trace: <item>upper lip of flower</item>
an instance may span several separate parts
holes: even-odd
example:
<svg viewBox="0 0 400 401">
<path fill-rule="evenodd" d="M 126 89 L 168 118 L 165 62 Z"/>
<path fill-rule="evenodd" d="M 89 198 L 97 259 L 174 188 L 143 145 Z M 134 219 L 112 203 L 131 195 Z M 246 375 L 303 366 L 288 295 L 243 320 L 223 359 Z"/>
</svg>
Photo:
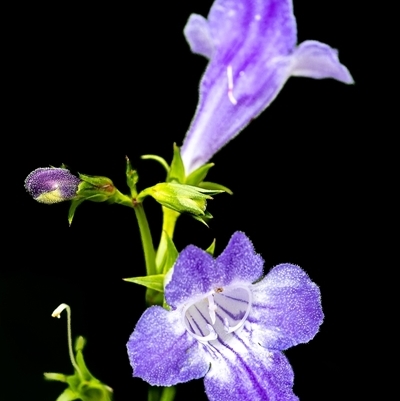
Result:
<svg viewBox="0 0 400 401">
<path fill-rule="evenodd" d="M 175 264 L 172 277 L 165 289 L 165 298 L 173 310 L 169 311 L 157 306 L 147 309 L 139 321 L 127 344 L 130 360 L 135 374 L 153 385 L 167 386 L 205 376 L 206 393 L 211 400 L 249 400 L 270 398 L 290 400 L 298 399 L 292 393 L 293 374 L 289 363 L 280 351 L 302 342 L 307 342 L 316 335 L 323 318 L 319 289 L 298 266 L 287 264 L 276 266 L 262 280 L 252 284 L 261 277 L 263 270 L 263 259 L 255 253 L 249 238 L 237 231 L 222 254 L 215 261 L 209 254 L 194 246 L 189 246 L 182 251 Z"/>
<path fill-rule="evenodd" d="M 211 59 L 200 83 L 198 108 L 182 146 L 182 157 L 187 174 L 206 162 L 223 146 L 243 129 L 251 120 L 259 115 L 274 99 L 290 76 L 303 76 L 315 78 L 332 78 L 348 84 L 354 83 L 350 73 L 338 60 L 337 51 L 322 43 L 315 41 L 305 41 L 296 48 L 297 37 L 296 24 L 292 8 L 292 0 L 215 0 L 207 19 L 192 13 L 184 30 L 186 38 L 193 52 Z"/>
</svg>

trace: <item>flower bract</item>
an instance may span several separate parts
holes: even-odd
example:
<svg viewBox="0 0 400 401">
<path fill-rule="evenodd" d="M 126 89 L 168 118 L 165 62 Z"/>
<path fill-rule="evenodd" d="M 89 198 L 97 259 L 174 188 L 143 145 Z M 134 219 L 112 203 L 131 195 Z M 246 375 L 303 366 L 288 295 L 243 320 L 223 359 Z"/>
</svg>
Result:
<svg viewBox="0 0 400 401">
<path fill-rule="evenodd" d="M 128 353 L 134 376 L 140 377 L 152 385 L 169 386 L 203 377 L 208 398 L 213 401 L 298 400 L 292 391 L 293 372 L 289 362 L 281 351 L 300 343 L 308 342 L 318 331 L 323 319 L 319 289 L 299 266 L 288 264 L 282 264 L 275 267 L 263 278 L 263 260 L 254 250 L 251 242 L 242 232 L 236 232 L 221 255 L 215 259 L 208 253 L 192 245 L 183 250 L 175 263 L 171 279 L 165 286 L 165 299 L 172 310 L 166 310 L 159 306 L 153 306 L 147 309 L 138 322 L 127 344 Z"/>
<path fill-rule="evenodd" d="M 78 186 L 81 181 L 79 178 L 70 173 L 70 171 L 64 168 L 57 168 L 51 167 L 49 168 L 39 168 L 31 172 L 27 177 L 25 181 L 25 188 L 33 198 L 39 202 L 49 204 L 61 202 L 67 200 L 73 199 L 76 195 L 78 188 Z"/>
<path fill-rule="evenodd" d="M 290 76 L 300 76 L 318 79 L 325 78 L 332 78 L 350 85 L 353 81 L 348 69 L 339 62 L 337 51 L 325 44 L 311 40 L 296 46 L 297 38 L 296 20 L 293 14 L 292 0 L 215 0 L 207 19 L 197 14 L 191 15 L 184 30 L 185 36 L 193 52 L 204 56 L 210 60 L 200 84 L 198 108 L 182 146 L 182 159 L 188 174 L 211 159 L 214 154 L 231 139 L 237 135 L 252 119 L 256 117 L 272 102 Z"/>
</svg>

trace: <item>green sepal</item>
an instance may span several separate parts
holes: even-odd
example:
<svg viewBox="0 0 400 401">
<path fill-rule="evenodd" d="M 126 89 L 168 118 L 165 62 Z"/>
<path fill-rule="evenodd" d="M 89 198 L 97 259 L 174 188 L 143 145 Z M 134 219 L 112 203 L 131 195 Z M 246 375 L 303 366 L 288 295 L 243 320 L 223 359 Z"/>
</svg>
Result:
<svg viewBox="0 0 400 401">
<path fill-rule="evenodd" d="M 156 274 L 158 275 L 154 275 L 138 277 L 127 278 L 123 279 L 125 281 L 135 283 L 157 291 L 162 292 L 164 291 L 164 282 L 165 274 Z"/>
<path fill-rule="evenodd" d="M 198 184 L 199 187 L 209 190 L 218 190 L 222 192 L 226 192 L 231 195 L 233 195 L 233 192 L 228 188 L 227 187 L 220 184 L 215 183 L 211 182 L 203 181 Z"/>
<path fill-rule="evenodd" d="M 77 196 L 79 198 L 83 198 L 87 199 L 96 195 L 102 195 L 98 196 L 96 202 L 101 202 L 106 200 L 112 197 L 116 191 L 116 189 L 113 183 L 109 178 L 100 176 L 92 176 L 81 174 L 79 174 L 79 178 L 82 180 L 78 187 Z M 103 198 L 105 200 L 99 200 Z"/>
<path fill-rule="evenodd" d="M 199 184 L 204 180 L 207 175 L 210 168 L 214 166 L 214 163 L 209 163 L 203 165 L 191 173 L 186 179 L 185 183 L 188 185 L 200 186 Z"/>
<path fill-rule="evenodd" d="M 80 201 L 79 203 L 73 206 L 69 213 L 73 215 L 77 206 L 84 200 L 88 200 L 94 202 L 101 202 L 116 203 L 133 208 L 132 199 L 128 196 L 123 194 L 117 189 L 109 178 L 100 176 L 90 176 L 82 174 L 78 174 L 81 181 L 79 185 L 75 201 Z M 132 179 L 131 184 L 137 180 L 137 174 L 135 178 L 135 173 L 132 173 Z"/>
<path fill-rule="evenodd" d="M 197 216 L 192 214 L 191 216 L 195 219 L 201 222 L 202 223 L 207 227 L 209 227 L 208 222 L 214 217 L 207 211 L 206 210 L 203 216 Z"/>
<path fill-rule="evenodd" d="M 147 188 L 138 195 L 137 200 L 142 201 L 147 196 L 151 196 L 158 202 L 164 206 L 180 213 L 189 213 L 197 216 L 201 215 L 205 215 L 206 203 L 207 199 L 213 199 L 210 195 L 214 195 L 223 192 L 219 190 L 208 190 L 201 188 L 188 185 L 184 185 L 177 183 L 167 182 L 169 183 L 159 183 L 152 187 Z"/>
<path fill-rule="evenodd" d="M 206 252 L 210 254 L 212 256 L 214 256 L 215 247 L 216 243 L 216 239 L 214 239 L 210 246 L 206 249 Z"/>
<path fill-rule="evenodd" d="M 157 161 L 158 162 L 163 166 L 167 173 L 168 175 L 170 168 L 168 164 L 165 159 L 159 156 L 150 154 L 148 155 L 142 155 L 141 158 L 145 160 L 149 160 L 148 159 Z"/>
<path fill-rule="evenodd" d="M 126 155 L 126 174 L 127 184 L 130 190 L 130 191 L 132 198 L 133 198 L 137 196 L 137 192 L 136 185 L 139 179 L 138 172 L 134 169 L 133 169 L 130 161 L 128 157 Z"/>
<path fill-rule="evenodd" d="M 180 153 L 180 149 L 174 142 L 173 149 L 173 157 L 169 171 L 167 177 L 167 182 L 177 182 L 183 184 L 185 181 L 185 170 L 183 162 Z"/>
</svg>

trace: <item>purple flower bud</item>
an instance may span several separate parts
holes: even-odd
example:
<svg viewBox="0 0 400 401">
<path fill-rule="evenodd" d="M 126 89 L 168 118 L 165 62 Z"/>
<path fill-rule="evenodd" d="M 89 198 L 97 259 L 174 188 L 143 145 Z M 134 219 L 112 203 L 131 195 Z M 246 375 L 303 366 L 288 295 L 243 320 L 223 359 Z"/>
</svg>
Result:
<svg viewBox="0 0 400 401">
<path fill-rule="evenodd" d="M 69 170 L 62 168 L 55 168 L 51 167 L 49 168 L 39 168 L 30 173 L 25 180 L 25 188 L 33 198 L 39 202 L 49 204 L 56 203 L 71 199 L 75 197 L 77 192 L 80 179 L 69 172 Z"/>
</svg>

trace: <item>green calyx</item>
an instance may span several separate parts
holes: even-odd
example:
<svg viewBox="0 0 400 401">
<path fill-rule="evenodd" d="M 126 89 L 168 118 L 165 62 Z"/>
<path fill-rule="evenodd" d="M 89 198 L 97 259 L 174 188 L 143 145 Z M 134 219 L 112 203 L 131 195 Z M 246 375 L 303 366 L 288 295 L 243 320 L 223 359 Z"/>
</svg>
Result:
<svg viewBox="0 0 400 401">
<path fill-rule="evenodd" d="M 80 336 L 77 339 L 75 343 L 75 359 L 78 369 L 75 369 L 74 375 L 65 375 L 57 373 L 44 373 L 45 379 L 53 381 L 60 381 L 68 384 L 68 388 L 58 397 L 56 401 L 71 401 L 75 400 L 90 401 L 112 401 L 112 389 L 94 377 L 89 371 L 84 361 L 83 352 L 82 352 L 86 342 L 84 338 Z"/>
<path fill-rule="evenodd" d="M 189 185 L 185 185 L 173 182 L 158 183 L 155 186 L 147 188 L 138 194 L 138 201 L 142 201 L 147 196 L 151 196 L 162 205 L 180 213 L 189 213 L 196 216 L 205 215 L 205 211 L 208 199 L 212 199 L 211 195 L 215 195 L 224 191 L 218 190 L 209 190 Z"/>
<path fill-rule="evenodd" d="M 128 196 L 123 194 L 117 189 L 109 178 L 100 176 L 91 176 L 82 174 L 78 174 L 81 181 L 78 187 L 76 198 L 72 200 L 68 215 L 69 224 L 71 225 L 76 209 L 83 201 L 116 203 L 133 208 L 132 199 Z M 128 185 L 130 188 L 132 193 L 135 189 L 135 185 L 138 179 L 137 174 L 135 170 L 130 170 L 129 173 L 127 168 Z M 128 163 L 130 165 L 129 160 Z"/>
</svg>

